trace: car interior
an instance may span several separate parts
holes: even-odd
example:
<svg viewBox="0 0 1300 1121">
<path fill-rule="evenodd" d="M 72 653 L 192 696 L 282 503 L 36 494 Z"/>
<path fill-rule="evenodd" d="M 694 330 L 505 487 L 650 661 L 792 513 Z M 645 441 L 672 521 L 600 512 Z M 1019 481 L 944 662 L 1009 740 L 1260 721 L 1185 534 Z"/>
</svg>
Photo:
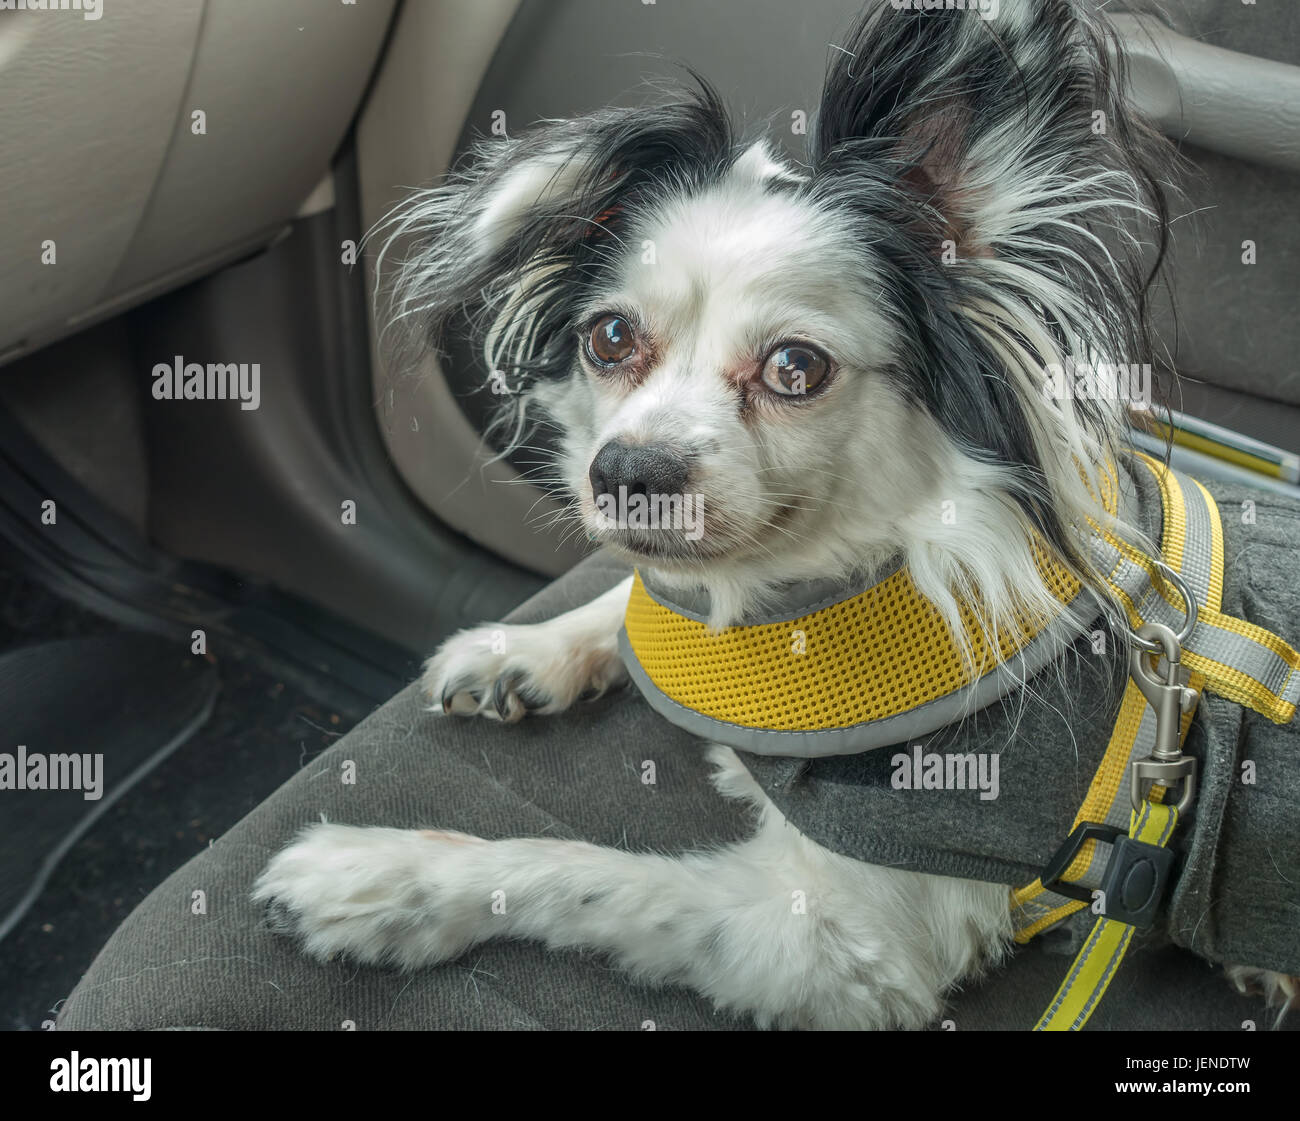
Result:
<svg viewBox="0 0 1300 1121">
<path fill-rule="evenodd" d="M 92 0 L 36 11 L 0 9 L 0 70 L 12 102 L 0 121 L 0 164 L 7 172 L 0 250 L 0 752 L 93 753 L 105 760 L 95 788 L 0 793 L 0 1025 L 14 1032 L 69 1027 L 308 1027 L 351 1018 L 374 1027 L 437 1026 L 448 997 L 388 978 L 351 1010 L 337 977 L 317 1025 L 276 1002 L 283 969 L 253 952 L 252 982 L 232 964 L 170 978 L 171 997 L 118 979 L 176 963 L 250 956 L 200 936 L 160 951 L 164 911 L 216 925 L 248 904 L 222 869 L 232 837 L 271 838 L 269 820 L 359 724 L 432 745 L 436 720 L 408 690 L 439 643 L 461 627 L 508 617 L 592 554 L 543 476 L 547 448 L 534 442 L 504 453 L 489 425 L 496 399 L 481 357 L 463 340 L 412 365 L 387 346 L 373 232 L 412 189 L 438 182 L 477 140 L 609 105 L 639 105 L 688 67 L 708 75 L 750 130 L 768 130 L 797 160 L 831 45 L 862 0 L 309 0 Z M 1176 145 L 1191 169 L 1171 229 L 1170 283 L 1157 293 L 1157 328 L 1178 378 L 1165 387 L 1178 413 L 1300 456 L 1300 222 L 1300 5 L 1235 0 L 1119 0 L 1107 6 L 1131 55 L 1131 98 Z M 1200 1015 L 1239 1024 L 1264 1010 L 1192 966 L 1155 957 L 1143 985 L 1196 991 Z M 239 370 L 227 400 L 183 400 L 181 370 L 191 362 Z M 390 777 L 365 796 L 419 813 L 418 782 L 394 754 Z M 703 1004 L 669 992 L 642 1018 L 704 1023 Z M 1243 469 L 1176 442 L 1173 463 L 1229 477 Z M 975 998 L 989 1027 L 1007 1012 L 987 991 Z M 1152 1026 L 1116 1007 L 1102 1027 Z M 1300 497 L 1296 477 L 1258 484 Z M 524 797 L 524 780 L 501 778 L 502 788 Z"/>
</svg>

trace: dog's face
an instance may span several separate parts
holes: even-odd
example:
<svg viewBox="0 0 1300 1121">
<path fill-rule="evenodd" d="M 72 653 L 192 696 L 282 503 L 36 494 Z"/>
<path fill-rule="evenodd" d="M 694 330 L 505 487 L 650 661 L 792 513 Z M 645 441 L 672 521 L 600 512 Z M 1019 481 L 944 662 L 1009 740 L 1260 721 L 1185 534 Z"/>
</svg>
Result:
<svg viewBox="0 0 1300 1121">
<path fill-rule="evenodd" d="M 913 456 L 900 449 L 921 424 L 889 372 L 893 358 L 893 326 L 881 309 L 881 273 L 871 268 L 851 226 L 832 210 L 816 206 L 794 176 L 757 145 L 744 152 L 708 189 L 668 196 L 624 226 L 608 278 L 576 308 L 574 368 L 550 397 L 548 407 L 563 420 L 562 471 L 590 537 L 663 569 L 751 562 L 787 577 L 805 575 L 823 543 L 887 538 L 915 492 Z M 637 522 L 635 495 L 646 495 L 649 518 Z"/>
<path fill-rule="evenodd" d="M 560 475 L 587 535 L 671 576 L 712 584 L 733 614 L 763 586 L 801 577 L 836 577 L 904 554 L 923 590 L 945 610 L 959 599 L 1032 600 L 1037 540 L 1082 569 L 1077 531 L 1097 512 L 1097 475 L 1110 452 L 1123 405 L 1045 394 L 1045 368 L 1078 360 L 1146 361 L 1140 248 L 1127 232 L 1111 247 L 1096 236 L 1098 226 L 1120 227 L 1130 212 L 1158 210 L 1117 91 L 1089 63 L 1073 68 L 1050 40 L 1062 22 L 1046 7 L 1009 2 L 998 21 L 872 5 L 829 72 L 807 163 L 784 163 L 766 143 L 737 144 L 724 111 L 709 88 L 654 110 L 610 110 L 483 146 L 460 179 L 420 197 L 399 218 L 396 232 L 429 238 L 402 266 L 398 314 L 423 317 L 436 334 L 463 311 L 482 335 L 488 367 L 521 385 L 520 413 L 535 405 L 559 431 Z M 1092 58 L 1105 53 L 1093 28 Z M 1099 106 L 1110 128 L 1094 129 Z"/>
</svg>

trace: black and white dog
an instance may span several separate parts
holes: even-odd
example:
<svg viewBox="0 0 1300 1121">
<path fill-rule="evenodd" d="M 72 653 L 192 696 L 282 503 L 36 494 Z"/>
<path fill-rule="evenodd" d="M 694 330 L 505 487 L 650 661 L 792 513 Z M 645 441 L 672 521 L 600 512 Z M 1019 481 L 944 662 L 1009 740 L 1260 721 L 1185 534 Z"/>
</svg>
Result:
<svg viewBox="0 0 1300 1121">
<path fill-rule="evenodd" d="M 837 579 L 903 555 L 918 589 L 954 627 L 975 603 L 990 629 L 1055 606 L 1034 557 L 1041 540 L 1102 603 L 1110 596 L 1083 543 L 1089 520 L 1110 524 L 1097 483 L 1124 440 L 1124 403 L 1043 393 L 1045 366 L 1150 359 L 1146 293 L 1164 247 L 1169 149 L 1124 103 L 1123 62 L 1111 32 L 1086 0 L 1002 0 L 996 14 L 878 0 L 833 55 L 806 164 L 788 164 L 764 143 L 737 143 L 722 105 L 706 85 L 654 109 L 610 110 L 480 145 L 466 171 L 413 199 L 392 222 L 395 234 L 418 241 L 396 281 L 396 315 L 438 338 L 464 316 L 477 328 L 488 366 L 528 385 L 514 422 L 538 412 L 560 432 L 559 469 L 582 529 L 670 586 L 706 591 L 712 628 L 735 623 L 792 573 Z M 724 1007 L 776 1027 L 921 1027 L 937 1017 L 945 990 L 1002 953 L 1011 935 L 1007 887 L 869 865 L 830 852 L 788 827 L 731 750 L 712 746 L 719 790 L 760 807 L 755 836 L 731 848 L 671 858 L 546 839 L 486 841 L 461 834 L 317 824 L 271 862 L 255 888 L 311 952 L 416 967 L 453 958 L 480 940 L 502 935 L 603 951 L 640 979 L 683 981 Z M 458 633 L 430 660 L 423 683 L 445 712 L 507 721 L 554 712 L 627 679 L 616 642 L 630 589 L 627 582 L 580 608 L 537 626 L 493 626 Z M 600 499 L 620 489 L 697 495 L 703 531 L 629 526 L 610 518 Z M 828 922 L 810 923 L 789 911 L 790 885 L 809 887 Z M 484 884 L 532 901 L 504 917 L 487 914 Z M 936 515 L 945 500 L 963 511 L 955 525 Z M 1289 980 L 1264 979 L 1288 999 Z"/>
</svg>

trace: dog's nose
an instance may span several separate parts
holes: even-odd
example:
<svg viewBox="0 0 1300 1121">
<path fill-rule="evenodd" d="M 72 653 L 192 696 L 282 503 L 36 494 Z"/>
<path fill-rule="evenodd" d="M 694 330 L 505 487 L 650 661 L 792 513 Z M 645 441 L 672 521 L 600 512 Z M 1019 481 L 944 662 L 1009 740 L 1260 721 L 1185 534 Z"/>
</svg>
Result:
<svg viewBox="0 0 1300 1121">
<path fill-rule="evenodd" d="M 589 473 L 593 496 L 597 502 L 605 493 L 618 497 L 620 487 L 627 487 L 627 495 L 680 495 L 684 493 L 689 473 L 689 465 L 681 455 L 661 446 L 624 444 L 618 441 L 609 441 L 601 448 L 593 460 Z"/>
</svg>

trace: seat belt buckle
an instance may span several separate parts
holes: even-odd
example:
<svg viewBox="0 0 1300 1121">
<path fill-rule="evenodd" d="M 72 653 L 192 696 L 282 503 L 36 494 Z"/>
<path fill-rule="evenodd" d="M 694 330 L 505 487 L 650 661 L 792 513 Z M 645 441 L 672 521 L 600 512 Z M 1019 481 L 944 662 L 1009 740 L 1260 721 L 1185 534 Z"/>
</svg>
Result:
<svg viewBox="0 0 1300 1121">
<path fill-rule="evenodd" d="M 1175 877 L 1178 854 L 1167 848 L 1133 839 L 1122 829 L 1101 823 L 1082 822 L 1073 830 L 1044 868 L 1039 878 L 1044 890 L 1089 904 L 1094 912 L 1108 919 L 1144 929 L 1152 925 Z M 1112 850 L 1097 889 L 1091 890 L 1060 879 L 1087 841 L 1111 844 Z"/>
</svg>

